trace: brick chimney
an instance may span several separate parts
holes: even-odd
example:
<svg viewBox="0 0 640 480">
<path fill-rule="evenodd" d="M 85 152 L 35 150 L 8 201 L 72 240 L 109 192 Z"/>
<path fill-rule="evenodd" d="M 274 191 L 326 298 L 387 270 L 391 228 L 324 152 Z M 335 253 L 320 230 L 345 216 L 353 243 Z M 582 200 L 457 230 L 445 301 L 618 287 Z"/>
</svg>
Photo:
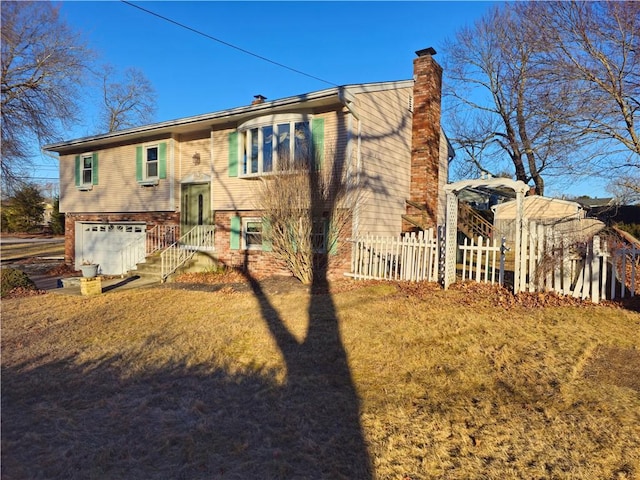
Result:
<svg viewBox="0 0 640 480">
<path fill-rule="evenodd" d="M 264 102 L 267 98 L 262 95 L 259 94 L 254 96 L 254 100 L 252 101 L 251 105 L 255 105 L 264 103 Z"/>
<path fill-rule="evenodd" d="M 440 139 L 442 68 L 433 58 L 437 51 L 430 47 L 416 52 L 417 58 L 414 59 L 414 77 L 412 131 L 410 197 L 407 206 L 407 215 L 413 217 L 422 216 L 422 228 L 436 227 L 438 220 L 438 207 L 440 175 L 446 175 L 446 171 L 440 173 Z"/>
</svg>

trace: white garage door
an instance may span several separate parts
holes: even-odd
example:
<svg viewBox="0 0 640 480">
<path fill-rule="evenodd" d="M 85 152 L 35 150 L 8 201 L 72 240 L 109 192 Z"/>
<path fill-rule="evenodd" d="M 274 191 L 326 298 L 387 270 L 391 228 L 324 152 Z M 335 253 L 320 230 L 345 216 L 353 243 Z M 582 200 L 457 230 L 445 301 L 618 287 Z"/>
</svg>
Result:
<svg viewBox="0 0 640 480">
<path fill-rule="evenodd" d="M 77 270 L 84 260 L 99 264 L 99 273 L 106 275 L 119 275 L 125 273 L 132 268 L 135 263 L 143 260 L 145 255 L 145 224 L 119 223 L 102 224 L 90 223 L 76 223 L 76 266 Z"/>
</svg>

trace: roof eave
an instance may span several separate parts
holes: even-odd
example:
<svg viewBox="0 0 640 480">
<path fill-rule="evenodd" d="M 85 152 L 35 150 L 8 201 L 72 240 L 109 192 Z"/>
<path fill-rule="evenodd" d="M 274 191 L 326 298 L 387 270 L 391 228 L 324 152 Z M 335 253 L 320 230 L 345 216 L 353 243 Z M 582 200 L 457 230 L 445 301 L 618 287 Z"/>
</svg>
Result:
<svg viewBox="0 0 640 480">
<path fill-rule="evenodd" d="M 131 128 L 109 133 L 85 137 L 49 144 L 42 147 L 43 151 L 62 153 L 77 150 L 81 147 L 90 148 L 118 142 L 124 142 L 143 136 L 170 134 L 185 131 L 207 130 L 216 125 L 243 121 L 245 117 L 260 115 L 260 112 L 284 109 L 294 105 L 303 107 L 319 106 L 334 103 L 342 103 L 353 95 L 381 89 L 394 88 L 401 86 L 408 86 L 411 81 L 399 81 L 397 82 L 383 82 L 342 86 L 265 102 L 257 105 L 250 105 L 194 116 L 188 117 Z"/>
<path fill-rule="evenodd" d="M 310 106 L 321 103 L 334 97 L 338 98 L 340 88 L 334 88 L 276 100 L 256 105 L 251 105 L 204 114 L 135 127 L 113 132 L 69 140 L 50 144 L 43 146 L 43 150 L 60 153 L 83 146 L 87 147 L 129 140 L 140 136 L 170 134 L 178 130 L 187 130 L 192 131 L 211 128 L 217 124 L 231 123 L 245 116 L 258 114 L 263 111 L 285 108 L 293 104 Z"/>
</svg>

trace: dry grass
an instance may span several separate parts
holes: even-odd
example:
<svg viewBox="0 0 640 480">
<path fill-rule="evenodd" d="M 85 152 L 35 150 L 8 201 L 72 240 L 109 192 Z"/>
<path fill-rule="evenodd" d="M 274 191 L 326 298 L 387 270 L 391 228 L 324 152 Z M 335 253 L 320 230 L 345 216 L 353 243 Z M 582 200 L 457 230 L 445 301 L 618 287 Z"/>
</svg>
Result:
<svg viewBox="0 0 640 480">
<path fill-rule="evenodd" d="M 640 368 L 640 315 L 625 309 L 522 297 L 517 300 L 500 290 L 466 285 L 445 292 L 432 285 L 339 284 L 332 295 L 309 295 L 305 288 L 272 295 L 222 289 L 211 293 L 168 287 L 118 292 L 91 298 L 48 295 L 2 301 L 2 478 L 253 479 L 340 479 L 640 479 L 640 393 L 637 373 Z"/>
</svg>

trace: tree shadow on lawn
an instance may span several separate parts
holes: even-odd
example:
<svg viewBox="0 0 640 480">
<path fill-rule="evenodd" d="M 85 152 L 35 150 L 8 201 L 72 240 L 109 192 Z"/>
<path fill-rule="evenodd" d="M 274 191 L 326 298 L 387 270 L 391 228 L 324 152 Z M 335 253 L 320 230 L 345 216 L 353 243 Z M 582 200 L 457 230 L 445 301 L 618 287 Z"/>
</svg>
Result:
<svg viewBox="0 0 640 480">
<path fill-rule="evenodd" d="M 189 366 L 188 359 L 171 362 L 132 374 L 130 365 L 136 365 L 136 358 L 107 357 L 90 363 L 80 363 L 74 355 L 53 362 L 46 358 L 34 359 L 27 364 L 2 368 L 2 479 L 40 478 L 215 479 L 293 479 L 371 479 L 371 469 L 359 421 L 359 401 L 350 377 L 344 350 L 340 341 L 333 304 L 329 295 L 314 295 L 309 307 L 310 321 L 308 336 L 301 344 L 288 332 L 277 312 L 255 282 L 253 286 L 263 315 L 286 360 L 287 376 L 285 385 L 277 380 L 278 372 L 257 368 L 235 373 L 206 365 Z M 140 345 L 140 352 L 161 346 L 157 342 L 171 343 L 171 339 L 150 338 Z"/>
</svg>

